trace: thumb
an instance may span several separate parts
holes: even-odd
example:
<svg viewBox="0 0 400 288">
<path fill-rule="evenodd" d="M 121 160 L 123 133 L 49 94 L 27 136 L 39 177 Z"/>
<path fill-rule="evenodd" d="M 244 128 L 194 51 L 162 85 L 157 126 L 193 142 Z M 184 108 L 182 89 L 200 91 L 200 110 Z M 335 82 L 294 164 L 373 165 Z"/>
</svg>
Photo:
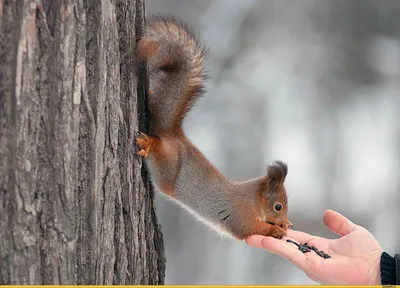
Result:
<svg viewBox="0 0 400 288">
<path fill-rule="evenodd" d="M 345 217 L 339 213 L 335 211 L 331 210 L 326 210 L 323 216 L 323 221 L 326 226 L 333 232 L 340 236 L 344 236 L 355 230 L 357 226 Z"/>
</svg>

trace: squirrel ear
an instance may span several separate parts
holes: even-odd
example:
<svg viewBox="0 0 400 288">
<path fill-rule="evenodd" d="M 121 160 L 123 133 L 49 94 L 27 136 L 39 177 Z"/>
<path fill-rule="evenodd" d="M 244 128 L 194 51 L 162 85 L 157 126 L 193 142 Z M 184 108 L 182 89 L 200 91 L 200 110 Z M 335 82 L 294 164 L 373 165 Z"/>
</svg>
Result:
<svg viewBox="0 0 400 288">
<path fill-rule="evenodd" d="M 273 165 L 268 166 L 267 170 L 268 182 L 271 188 L 274 187 L 278 186 L 283 184 L 287 175 L 288 171 L 287 165 L 281 161 L 275 161 Z"/>
</svg>

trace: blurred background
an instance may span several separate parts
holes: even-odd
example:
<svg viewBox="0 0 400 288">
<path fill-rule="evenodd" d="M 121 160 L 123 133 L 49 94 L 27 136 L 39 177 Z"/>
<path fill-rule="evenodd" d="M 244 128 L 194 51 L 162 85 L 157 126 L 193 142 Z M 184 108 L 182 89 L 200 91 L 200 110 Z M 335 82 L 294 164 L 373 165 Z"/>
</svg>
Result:
<svg viewBox="0 0 400 288">
<path fill-rule="evenodd" d="M 400 183 L 398 175 L 400 170 L 400 2 L 396 0 L 297 0 L 146 0 L 146 15 L 154 13 L 170 13 L 183 19 L 197 30 L 203 43 L 211 48 L 207 66 L 211 77 L 207 84 L 207 95 L 200 100 L 187 119 L 185 129 L 188 136 L 223 174 L 239 181 L 265 174 L 265 167 L 275 160 L 287 162 L 289 169 L 286 184 L 289 196 L 289 217 L 297 229 L 321 236 L 336 237 L 323 226 L 322 216 L 325 209 L 335 209 L 371 231 L 388 253 L 400 252 Z M 166 284 L 317 284 L 288 261 L 240 242 L 222 239 L 175 204 L 158 195 L 157 200 L 157 212 L 164 236 L 167 261 Z"/>
</svg>

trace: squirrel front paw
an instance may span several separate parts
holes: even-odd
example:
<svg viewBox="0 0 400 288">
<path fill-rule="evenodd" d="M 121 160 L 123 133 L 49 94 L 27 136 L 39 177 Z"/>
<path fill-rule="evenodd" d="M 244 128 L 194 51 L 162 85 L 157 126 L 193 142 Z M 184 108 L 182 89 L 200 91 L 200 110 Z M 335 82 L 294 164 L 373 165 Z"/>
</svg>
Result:
<svg viewBox="0 0 400 288">
<path fill-rule="evenodd" d="M 137 155 L 144 157 L 148 157 L 149 152 L 153 144 L 153 141 L 151 137 L 142 132 L 136 134 L 136 142 L 140 148 L 140 149 L 137 153 Z"/>
<path fill-rule="evenodd" d="M 267 223 L 263 221 L 257 221 L 253 231 L 251 231 L 250 235 L 257 235 L 270 236 L 275 238 L 280 239 L 287 235 L 287 229 L 282 225 L 278 225 L 271 223 Z"/>
<path fill-rule="evenodd" d="M 280 239 L 287 235 L 287 231 L 282 228 L 276 225 L 273 225 L 270 230 L 270 232 L 268 236 L 274 237 L 275 238 Z"/>
</svg>

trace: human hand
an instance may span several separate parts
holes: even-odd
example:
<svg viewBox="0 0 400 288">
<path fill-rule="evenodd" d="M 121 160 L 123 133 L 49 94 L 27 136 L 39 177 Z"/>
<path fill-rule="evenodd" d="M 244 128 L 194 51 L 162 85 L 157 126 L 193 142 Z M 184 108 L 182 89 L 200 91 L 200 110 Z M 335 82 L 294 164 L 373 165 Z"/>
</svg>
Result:
<svg viewBox="0 0 400 288">
<path fill-rule="evenodd" d="M 381 285 L 380 274 L 380 260 L 383 250 L 375 238 L 369 231 L 362 227 L 353 223 L 342 215 L 332 210 L 329 210 L 324 213 L 323 220 L 325 225 L 333 232 L 342 237 L 338 239 L 328 239 L 321 237 L 314 236 L 301 232 L 288 230 L 287 236 L 280 240 L 269 237 L 254 235 L 247 238 L 246 243 L 251 246 L 262 248 L 270 252 L 281 256 L 292 262 L 299 268 L 304 271 L 309 278 L 321 284 L 341 285 Z M 293 244 L 286 242 L 288 238 L 296 241 L 302 244 L 306 243 L 311 246 L 314 246 L 330 255 L 332 258 L 326 259 L 322 258 L 312 251 L 304 254 Z"/>
</svg>

